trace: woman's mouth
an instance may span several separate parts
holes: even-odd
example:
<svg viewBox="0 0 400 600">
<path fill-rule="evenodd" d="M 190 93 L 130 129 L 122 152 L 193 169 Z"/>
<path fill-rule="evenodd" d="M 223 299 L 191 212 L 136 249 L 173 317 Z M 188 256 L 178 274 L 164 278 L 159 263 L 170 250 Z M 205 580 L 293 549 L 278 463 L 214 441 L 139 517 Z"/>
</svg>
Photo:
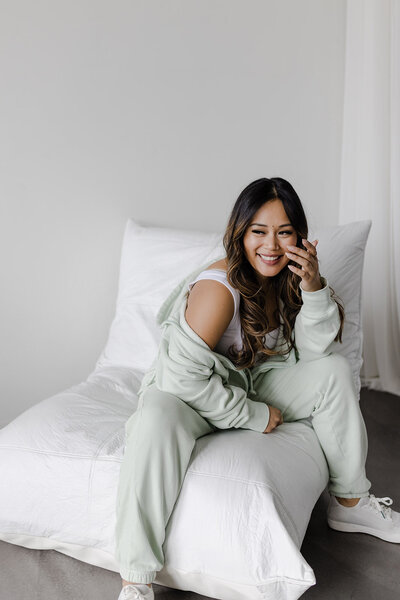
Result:
<svg viewBox="0 0 400 600">
<path fill-rule="evenodd" d="M 267 257 L 266 255 L 257 254 L 257 255 L 263 263 L 264 264 L 270 265 L 274 265 L 277 264 L 282 257 L 282 255 L 276 256 Z"/>
</svg>

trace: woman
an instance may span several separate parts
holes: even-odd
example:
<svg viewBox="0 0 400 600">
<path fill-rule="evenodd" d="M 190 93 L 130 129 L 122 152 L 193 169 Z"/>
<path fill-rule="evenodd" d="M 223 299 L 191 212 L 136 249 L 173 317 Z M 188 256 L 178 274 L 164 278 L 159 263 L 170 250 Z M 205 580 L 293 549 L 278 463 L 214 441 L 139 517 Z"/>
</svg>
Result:
<svg viewBox="0 0 400 600">
<path fill-rule="evenodd" d="M 330 475 L 329 490 L 328 524 L 339 531 L 364 532 L 391 542 L 400 543 L 400 514 L 385 506 L 392 504 L 391 498 L 377 498 L 369 492 L 371 485 L 364 472 L 368 441 L 348 360 L 331 349 L 332 341 L 341 341 L 345 311 L 319 271 L 316 241 L 307 241 L 308 227 L 302 204 L 291 184 L 282 178 L 262 178 L 251 183 L 240 194 L 233 208 L 224 236 L 225 257 L 210 265 L 189 282 L 179 309 L 180 316 L 167 318 L 157 360 L 143 381 L 138 409 L 126 424 L 127 441 L 119 482 L 116 532 L 117 554 L 123 586 L 119 599 L 154 599 L 151 583 L 163 565 L 162 545 L 165 538 L 165 528 L 179 493 L 196 439 L 218 429 L 242 427 L 268 434 L 283 422 L 312 417 L 312 424 L 327 460 Z M 228 369 L 236 378 L 234 386 L 222 381 L 222 374 Z M 176 456 L 176 464 L 171 465 L 167 457 Z M 239 373 L 242 377 L 242 387 L 237 383 Z M 256 394 L 257 400 L 250 400 L 251 393 Z M 246 378 L 251 372 L 251 385 Z"/>
</svg>

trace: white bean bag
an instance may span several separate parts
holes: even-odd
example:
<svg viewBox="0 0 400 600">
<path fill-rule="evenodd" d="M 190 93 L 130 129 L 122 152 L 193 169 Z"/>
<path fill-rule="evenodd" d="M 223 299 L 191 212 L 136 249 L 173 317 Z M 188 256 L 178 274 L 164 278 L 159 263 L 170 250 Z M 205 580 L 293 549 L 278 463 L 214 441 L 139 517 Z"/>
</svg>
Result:
<svg viewBox="0 0 400 600">
<path fill-rule="evenodd" d="M 140 226 L 130 219 L 126 227 L 122 251 L 117 307 L 107 343 L 92 374 L 83 382 L 38 403 L 20 415 L 0 431 L 0 539 L 29 548 L 53 549 L 87 563 L 120 572 L 114 557 L 115 506 L 119 472 L 124 450 L 124 424 L 137 407 L 137 391 L 144 373 L 155 357 L 160 336 L 155 316 L 163 301 L 179 281 L 196 267 L 224 254 L 219 235 Z M 183 485 L 167 527 L 164 546 L 165 564 L 154 582 L 224 600 L 275 599 L 297 599 L 316 582 L 313 570 L 300 553 L 300 549 L 314 505 L 328 482 L 328 470 L 322 450 L 309 420 L 282 424 L 269 436 L 242 429 L 220 430 L 197 440 Z M 371 222 L 363 221 L 316 232 L 308 239 L 319 239 L 320 270 L 344 302 L 347 316 L 343 342 L 334 350 L 347 356 L 352 366 L 357 390 L 360 386 L 359 372 L 362 362 L 362 336 L 360 318 L 360 299 L 363 256 Z"/>
</svg>

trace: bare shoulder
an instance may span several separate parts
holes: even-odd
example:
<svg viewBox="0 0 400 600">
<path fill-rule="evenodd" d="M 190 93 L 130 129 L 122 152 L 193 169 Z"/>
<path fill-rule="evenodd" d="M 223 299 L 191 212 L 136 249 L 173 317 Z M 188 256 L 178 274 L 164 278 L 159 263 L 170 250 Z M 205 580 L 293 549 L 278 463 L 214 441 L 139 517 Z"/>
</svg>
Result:
<svg viewBox="0 0 400 600">
<path fill-rule="evenodd" d="M 188 324 L 207 345 L 212 349 L 216 346 L 218 342 L 227 328 L 234 314 L 234 300 L 231 292 L 225 285 L 218 281 L 214 280 L 203 279 L 196 282 L 193 286 L 190 292 L 185 313 L 185 318 Z"/>
<path fill-rule="evenodd" d="M 227 258 L 224 258 L 210 265 L 206 270 L 213 269 L 220 269 L 226 271 L 227 271 L 228 264 L 227 262 Z"/>
</svg>

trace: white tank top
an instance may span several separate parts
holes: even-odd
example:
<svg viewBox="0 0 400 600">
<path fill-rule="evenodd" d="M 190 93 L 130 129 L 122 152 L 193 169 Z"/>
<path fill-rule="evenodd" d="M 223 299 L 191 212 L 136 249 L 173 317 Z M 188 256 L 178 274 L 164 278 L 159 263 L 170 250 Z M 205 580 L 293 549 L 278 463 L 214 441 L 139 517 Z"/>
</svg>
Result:
<svg viewBox="0 0 400 600">
<path fill-rule="evenodd" d="M 188 284 L 189 291 L 197 281 L 204 279 L 210 279 L 218 281 L 225 285 L 232 293 L 234 301 L 234 314 L 227 328 L 218 343 L 213 350 L 228 357 L 228 348 L 235 343 L 237 351 L 243 347 L 242 336 L 242 331 L 239 312 L 240 298 L 240 294 L 238 290 L 232 286 L 227 280 L 226 271 L 218 269 L 206 269 L 199 274 L 193 281 Z M 266 335 L 265 346 L 271 349 L 275 347 L 277 340 L 279 331 L 279 327 Z"/>
</svg>

